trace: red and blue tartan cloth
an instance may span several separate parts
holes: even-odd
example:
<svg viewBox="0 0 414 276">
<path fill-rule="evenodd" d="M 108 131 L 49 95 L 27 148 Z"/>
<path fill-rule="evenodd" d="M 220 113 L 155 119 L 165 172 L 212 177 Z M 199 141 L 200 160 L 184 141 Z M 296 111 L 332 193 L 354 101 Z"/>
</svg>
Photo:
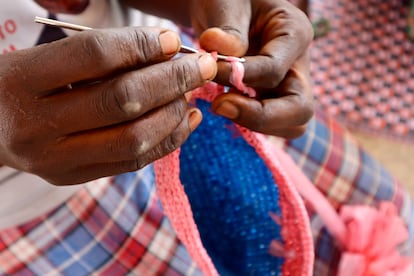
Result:
<svg viewBox="0 0 414 276">
<path fill-rule="evenodd" d="M 26 223 L 12 228 L 0 230 L 0 275 L 89 275 L 93 274 L 104 275 L 201 275 L 195 264 L 191 260 L 186 250 L 178 240 L 168 221 L 163 215 L 155 190 L 154 177 L 151 166 L 138 172 L 126 174 L 90 183 L 75 194 L 66 202 L 51 212 Z"/>
<path fill-rule="evenodd" d="M 286 142 L 285 149 L 309 179 L 328 200 L 337 211 L 344 205 L 360 205 L 377 206 L 379 202 L 389 201 L 393 203 L 399 211 L 400 216 L 404 221 L 410 234 L 410 240 L 401 246 L 402 254 L 413 257 L 414 243 L 414 203 L 410 194 L 395 178 L 388 173 L 384 167 L 364 150 L 346 129 L 341 126 L 335 119 L 320 109 L 316 109 L 316 119 L 310 121 L 305 135 L 297 139 Z M 306 206 L 310 217 L 315 246 L 315 252 L 314 275 L 336 275 L 341 252 L 337 244 L 325 227 L 321 217 L 308 205 Z"/>
<path fill-rule="evenodd" d="M 86 185 L 66 202 L 45 215 L 18 226 L 0 230 L 0 275 L 197 275 L 201 274 L 176 236 L 168 221 L 163 215 L 156 192 L 152 167 L 150 166 L 140 171 L 117 176 Z M 411 198 L 383 167 L 359 147 L 357 143 L 341 126 L 321 112 L 317 112 L 315 117 L 309 124 L 306 134 L 300 138 L 285 143 L 284 147 L 309 178 L 337 209 L 343 204 L 362 204 L 373 205 L 380 201 L 391 201 L 396 205 L 411 234 L 414 238 L 414 210 Z M 315 258 L 314 275 L 336 275 L 340 252 L 318 215 L 308 208 L 315 242 Z M 413 245 L 412 240 L 401 247 L 402 252 L 408 254 L 412 251 Z"/>
</svg>

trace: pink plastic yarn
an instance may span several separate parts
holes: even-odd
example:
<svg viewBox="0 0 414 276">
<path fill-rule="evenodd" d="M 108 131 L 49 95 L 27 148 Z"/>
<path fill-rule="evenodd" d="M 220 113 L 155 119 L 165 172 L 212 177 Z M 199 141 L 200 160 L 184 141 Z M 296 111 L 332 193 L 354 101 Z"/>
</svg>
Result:
<svg viewBox="0 0 414 276">
<path fill-rule="evenodd" d="M 343 206 L 340 212 L 340 217 L 346 228 L 345 236 L 341 237 L 343 250 L 339 267 L 338 276 L 361 276 L 388 275 L 411 275 L 412 260 L 408 257 L 402 256 L 398 250 L 398 246 L 408 239 L 408 232 L 403 221 L 398 215 L 396 207 L 390 202 L 382 202 L 378 209 L 367 206 Z"/>
</svg>

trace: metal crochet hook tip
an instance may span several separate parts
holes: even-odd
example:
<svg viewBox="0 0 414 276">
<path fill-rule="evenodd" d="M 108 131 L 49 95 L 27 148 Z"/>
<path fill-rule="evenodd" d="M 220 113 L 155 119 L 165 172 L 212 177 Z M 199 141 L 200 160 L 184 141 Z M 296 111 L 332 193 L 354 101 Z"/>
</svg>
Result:
<svg viewBox="0 0 414 276">
<path fill-rule="evenodd" d="M 199 53 L 199 51 L 197 49 L 183 45 L 182 44 L 179 52 L 182 53 Z M 217 54 L 217 59 L 226 61 L 230 61 L 229 60 L 230 57 L 228 56 Z M 242 63 L 246 62 L 245 58 L 231 57 L 231 59 Z"/>
<path fill-rule="evenodd" d="M 53 26 L 76 31 L 81 31 L 92 30 L 92 28 L 80 25 L 64 22 L 52 19 L 40 17 L 36 16 L 34 22 L 52 26 Z M 181 45 L 179 52 L 182 53 L 199 53 L 198 49 L 193 48 L 183 45 Z M 227 61 L 230 59 L 230 57 L 223 55 L 218 54 L 216 59 Z M 238 61 L 242 63 L 246 61 L 244 58 L 231 57 L 232 60 Z"/>
</svg>

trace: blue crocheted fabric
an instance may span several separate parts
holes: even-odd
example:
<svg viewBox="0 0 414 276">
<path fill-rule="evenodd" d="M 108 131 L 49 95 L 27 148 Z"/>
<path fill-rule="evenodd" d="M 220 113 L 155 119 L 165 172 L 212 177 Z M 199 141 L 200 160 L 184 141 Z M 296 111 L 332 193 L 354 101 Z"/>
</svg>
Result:
<svg viewBox="0 0 414 276">
<path fill-rule="evenodd" d="M 203 244 L 211 257 L 220 275 L 279 275 L 283 262 L 283 258 L 275 257 L 269 254 L 269 245 L 273 239 L 281 241 L 281 226 L 275 223 L 268 214 L 272 212 L 280 216 L 279 193 L 272 176 L 265 163 L 251 146 L 239 135 L 235 131 L 236 129 L 231 121 L 213 114 L 209 110 L 210 104 L 202 100 L 198 100 L 197 105 L 203 112 L 204 118 L 201 124 L 181 148 L 180 163 L 180 177 L 191 204 L 195 220 L 200 232 Z"/>
</svg>

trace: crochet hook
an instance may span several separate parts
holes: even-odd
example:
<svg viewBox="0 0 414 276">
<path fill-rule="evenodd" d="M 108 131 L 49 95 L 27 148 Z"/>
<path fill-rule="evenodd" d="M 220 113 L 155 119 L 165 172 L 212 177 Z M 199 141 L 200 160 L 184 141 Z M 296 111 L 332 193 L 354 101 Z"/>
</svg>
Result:
<svg viewBox="0 0 414 276">
<path fill-rule="evenodd" d="M 64 22 L 52 19 L 40 17 L 36 16 L 34 22 L 52 26 L 59 27 L 76 31 L 79 31 L 92 30 L 92 28 L 80 25 Z M 217 59 L 219 60 L 230 61 L 228 60 L 243 62 L 247 61 L 243 58 L 233 57 L 217 54 Z M 182 53 L 197 53 L 200 51 L 198 50 L 181 44 L 179 52 Z"/>
</svg>

